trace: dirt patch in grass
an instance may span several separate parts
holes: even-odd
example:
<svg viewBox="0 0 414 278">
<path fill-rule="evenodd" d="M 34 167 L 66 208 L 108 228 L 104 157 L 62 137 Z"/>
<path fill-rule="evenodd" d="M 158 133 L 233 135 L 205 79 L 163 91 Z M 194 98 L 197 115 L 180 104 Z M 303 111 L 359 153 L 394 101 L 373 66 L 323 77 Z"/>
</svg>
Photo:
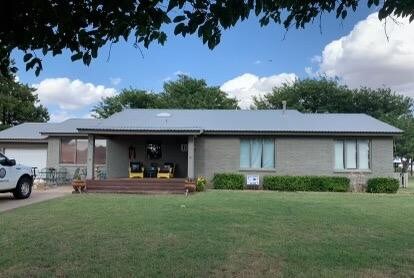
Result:
<svg viewBox="0 0 414 278">
<path fill-rule="evenodd" d="M 277 277 L 281 276 L 282 272 L 282 268 L 283 262 L 280 258 L 276 258 L 266 255 L 264 252 L 252 250 L 254 251 L 241 252 L 243 251 L 238 251 L 229 256 L 228 260 L 227 260 L 217 269 L 210 274 L 215 277 Z"/>
</svg>

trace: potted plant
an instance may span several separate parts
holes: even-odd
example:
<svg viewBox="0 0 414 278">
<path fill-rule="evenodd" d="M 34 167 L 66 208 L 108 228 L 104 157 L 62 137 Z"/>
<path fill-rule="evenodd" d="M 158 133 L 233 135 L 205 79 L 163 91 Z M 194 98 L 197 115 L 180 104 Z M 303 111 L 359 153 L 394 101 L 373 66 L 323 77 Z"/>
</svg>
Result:
<svg viewBox="0 0 414 278">
<path fill-rule="evenodd" d="M 85 180 L 82 180 L 80 170 L 78 167 L 75 171 L 72 182 L 72 186 L 74 190 L 72 193 L 78 193 L 85 192 L 86 190 L 86 184 Z"/>
<path fill-rule="evenodd" d="M 201 176 L 202 177 L 198 177 L 196 181 L 196 190 L 197 192 L 201 192 L 205 190 L 205 185 L 206 187 L 207 182 L 206 178 Z"/>
<path fill-rule="evenodd" d="M 197 191 L 196 190 L 196 181 L 193 179 L 187 178 L 185 182 L 185 185 L 186 193 L 191 192 Z"/>
</svg>

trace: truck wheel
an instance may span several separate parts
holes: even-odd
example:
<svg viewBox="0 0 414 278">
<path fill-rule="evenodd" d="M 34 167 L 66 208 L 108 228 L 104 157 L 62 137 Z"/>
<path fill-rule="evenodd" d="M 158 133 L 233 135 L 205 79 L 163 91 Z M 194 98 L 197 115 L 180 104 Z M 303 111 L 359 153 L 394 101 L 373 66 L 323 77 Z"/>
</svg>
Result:
<svg viewBox="0 0 414 278">
<path fill-rule="evenodd" d="M 17 199 L 24 199 L 28 198 L 31 194 L 32 188 L 32 180 L 28 177 L 22 177 L 18 182 L 16 188 L 13 192 L 14 197 Z"/>
</svg>

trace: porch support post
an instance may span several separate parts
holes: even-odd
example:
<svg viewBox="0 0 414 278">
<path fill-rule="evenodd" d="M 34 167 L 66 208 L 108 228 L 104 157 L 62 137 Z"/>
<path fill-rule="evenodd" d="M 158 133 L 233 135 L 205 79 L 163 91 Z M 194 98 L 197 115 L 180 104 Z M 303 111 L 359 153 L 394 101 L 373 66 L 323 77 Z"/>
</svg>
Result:
<svg viewBox="0 0 414 278">
<path fill-rule="evenodd" d="M 95 163 L 94 159 L 95 145 L 95 136 L 90 134 L 89 136 L 88 134 L 88 140 L 87 159 L 87 174 L 86 178 L 89 179 L 93 180 L 94 178 L 94 173 Z"/>
<path fill-rule="evenodd" d="M 189 179 L 193 179 L 195 178 L 194 167 L 195 169 L 194 158 L 194 143 L 195 139 L 194 136 L 189 136 L 188 139 L 188 143 L 187 147 L 188 153 L 188 177 Z"/>
</svg>

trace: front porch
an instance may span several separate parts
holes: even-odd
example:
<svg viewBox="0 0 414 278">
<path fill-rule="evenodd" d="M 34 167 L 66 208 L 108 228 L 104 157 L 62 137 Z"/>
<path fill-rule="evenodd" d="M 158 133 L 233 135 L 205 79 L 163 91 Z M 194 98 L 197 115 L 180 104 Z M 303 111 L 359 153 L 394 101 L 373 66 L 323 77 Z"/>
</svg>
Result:
<svg viewBox="0 0 414 278">
<path fill-rule="evenodd" d="M 181 194 L 185 193 L 185 180 L 187 179 L 182 178 L 162 179 L 152 178 L 136 179 L 122 178 L 117 179 L 95 180 L 87 180 L 86 184 L 88 192 L 99 193 L 130 193 L 153 194 L 160 193 Z"/>
<path fill-rule="evenodd" d="M 86 181 L 88 191 L 93 192 L 139 193 L 154 192 L 181 193 L 185 192 L 185 179 L 194 179 L 195 175 L 194 170 L 194 135 L 183 135 L 179 134 L 173 135 L 155 134 L 119 135 L 115 136 L 102 134 L 96 135 L 88 134 L 87 174 Z M 107 140 L 106 163 L 107 179 L 103 180 L 97 180 L 93 169 L 95 169 L 94 152 L 95 138 L 104 138 Z M 157 170 L 166 164 L 174 164 L 174 172 L 170 179 L 161 178 L 157 178 Z M 141 178 L 131 178 L 130 171 L 130 167 L 132 163 L 138 163 L 144 168 Z"/>
</svg>

